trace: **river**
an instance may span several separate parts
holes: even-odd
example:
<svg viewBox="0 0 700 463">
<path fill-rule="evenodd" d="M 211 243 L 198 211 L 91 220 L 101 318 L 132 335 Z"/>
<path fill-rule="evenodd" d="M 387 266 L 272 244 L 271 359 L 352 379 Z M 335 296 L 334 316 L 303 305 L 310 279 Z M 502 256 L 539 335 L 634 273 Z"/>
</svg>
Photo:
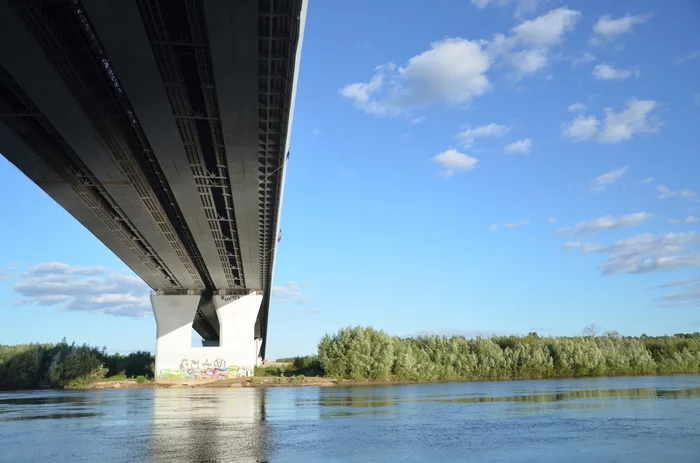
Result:
<svg viewBox="0 0 700 463">
<path fill-rule="evenodd" d="M 315 388 L 143 389 L 68 391 L 27 391 L 0 393 L 0 462 L 156 462 L 177 461 L 200 462 L 248 461 L 293 462 L 371 461 L 582 462 L 700 462 L 700 375 L 678 376 L 601 378 L 558 380 L 426 384 Z"/>
</svg>

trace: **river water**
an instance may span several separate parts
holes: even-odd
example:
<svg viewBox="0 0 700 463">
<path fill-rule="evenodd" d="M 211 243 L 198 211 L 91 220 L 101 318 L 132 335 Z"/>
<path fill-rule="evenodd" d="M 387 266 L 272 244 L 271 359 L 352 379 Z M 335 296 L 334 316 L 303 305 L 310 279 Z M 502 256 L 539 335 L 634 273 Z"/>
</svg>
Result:
<svg viewBox="0 0 700 463">
<path fill-rule="evenodd" d="M 0 462 L 165 462 L 178 461 L 201 462 L 247 461 L 294 462 L 370 461 L 587 462 L 700 462 L 700 375 L 499 382 L 454 383 L 318 388 L 143 389 L 72 391 L 27 391 L 0 394 Z"/>
</svg>

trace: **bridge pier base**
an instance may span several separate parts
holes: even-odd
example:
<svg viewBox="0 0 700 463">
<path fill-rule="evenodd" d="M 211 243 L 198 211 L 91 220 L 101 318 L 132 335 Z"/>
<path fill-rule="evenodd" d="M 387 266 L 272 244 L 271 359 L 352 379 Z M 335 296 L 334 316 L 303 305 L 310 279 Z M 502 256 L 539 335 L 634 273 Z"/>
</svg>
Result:
<svg viewBox="0 0 700 463">
<path fill-rule="evenodd" d="M 155 374 L 157 380 L 180 379 L 218 379 L 252 375 L 255 366 L 259 366 L 262 360 L 259 356 L 262 339 L 255 339 L 255 324 L 261 305 L 263 296 L 258 294 L 250 294 L 242 297 L 230 296 L 212 296 L 220 326 L 219 345 L 210 347 L 192 347 L 192 325 L 196 311 L 201 302 L 202 296 L 196 295 L 151 295 L 151 302 L 157 326 L 156 357 Z"/>
</svg>

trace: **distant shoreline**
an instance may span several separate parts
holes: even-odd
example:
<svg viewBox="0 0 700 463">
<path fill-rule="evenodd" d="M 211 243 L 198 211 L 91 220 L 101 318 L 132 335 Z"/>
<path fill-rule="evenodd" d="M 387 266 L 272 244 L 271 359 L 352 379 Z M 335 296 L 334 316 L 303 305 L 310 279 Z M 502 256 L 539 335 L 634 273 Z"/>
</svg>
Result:
<svg viewBox="0 0 700 463">
<path fill-rule="evenodd" d="M 134 380 L 114 381 L 99 381 L 79 387 L 67 386 L 64 390 L 122 389 L 199 389 L 244 388 L 306 387 L 336 387 L 423 384 L 501 382 L 514 381 L 611 378 L 632 377 L 674 376 L 682 376 L 699 375 L 700 373 L 678 372 L 676 373 L 636 374 L 616 375 L 584 376 L 533 378 L 521 378 L 461 379 L 457 378 L 444 380 L 420 381 L 392 380 L 339 380 L 323 377 L 306 377 L 299 381 L 294 381 L 294 377 L 272 377 L 266 376 L 217 380 L 202 382 L 196 380 L 186 381 L 181 380 L 138 382 Z"/>
</svg>

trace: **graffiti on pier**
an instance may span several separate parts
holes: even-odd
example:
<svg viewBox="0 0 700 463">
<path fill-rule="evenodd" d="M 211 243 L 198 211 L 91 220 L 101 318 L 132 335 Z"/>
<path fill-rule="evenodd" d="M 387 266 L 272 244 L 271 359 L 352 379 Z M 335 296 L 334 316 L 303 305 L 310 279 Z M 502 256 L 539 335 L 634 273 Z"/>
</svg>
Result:
<svg viewBox="0 0 700 463">
<path fill-rule="evenodd" d="M 183 358 L 180 363 L 179 369 L 163 369 L 159 371 L 157 376 L 161 379 L 226 379 L 247 376 L 252 376 L 252 372 L 237 366 L 226 366 L 226 362 L 220 358 L 216 359 L 212 365 L 207 358 L 202 362 L 200 368 L 200 361 Z"/>
</svg>

